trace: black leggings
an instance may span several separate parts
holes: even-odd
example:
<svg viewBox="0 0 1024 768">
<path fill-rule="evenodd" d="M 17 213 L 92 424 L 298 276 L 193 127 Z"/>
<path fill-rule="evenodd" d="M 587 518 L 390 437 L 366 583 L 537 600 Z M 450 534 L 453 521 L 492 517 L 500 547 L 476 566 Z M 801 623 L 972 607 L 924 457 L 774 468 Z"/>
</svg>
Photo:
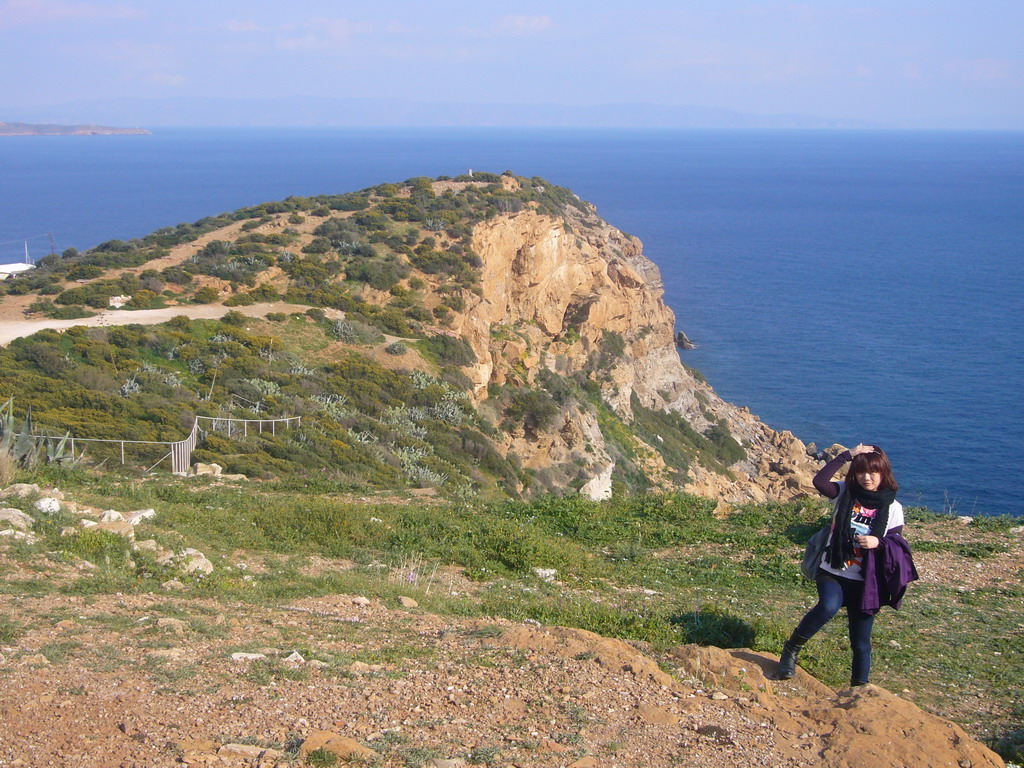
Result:
<svg viewBox="0 0 1024 768">
<path fill-rule="evenodd" d="M 849 633 L 853 659 L 851 681 L 868 682 L 871 663 L 871 635 L 875 616 L 859 610 L 865 582 L 834 576 L 819 568 L 816 578 L 819 601 L 802 619 L 796 630 L 797 634 L 808 639 L 818 632 L 844 605 L 847 609 Z"/>
</svg>

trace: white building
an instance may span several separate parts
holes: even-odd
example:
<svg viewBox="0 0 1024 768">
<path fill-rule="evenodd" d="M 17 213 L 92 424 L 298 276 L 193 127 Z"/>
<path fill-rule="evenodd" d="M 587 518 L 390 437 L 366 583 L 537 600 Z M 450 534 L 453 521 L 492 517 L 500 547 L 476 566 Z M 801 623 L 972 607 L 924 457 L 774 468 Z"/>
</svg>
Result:
<svg viewBox="0 0 1024 768">
<path fill-rule="evenodd" d="M 7 279 L 13 275 L 31 270 L 35 268 L 35 264 L 23 263 L 12 263 L 10 264 L 0 264 L 0 280 Z"/>
</svg>

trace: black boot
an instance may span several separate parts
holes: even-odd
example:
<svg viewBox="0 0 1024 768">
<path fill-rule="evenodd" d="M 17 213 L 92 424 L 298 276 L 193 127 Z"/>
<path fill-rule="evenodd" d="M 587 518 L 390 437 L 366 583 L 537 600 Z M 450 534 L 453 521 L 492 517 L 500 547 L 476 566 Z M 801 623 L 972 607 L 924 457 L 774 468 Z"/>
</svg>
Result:
<svg viewBox="0 0 1024 768">
<path fill-rule="evenodd" d="M 868 685 L 868 681 L 864 680 L 858 680 L 854 678 L 851 678 L 850 687 L 864 686 Z"/>
<path fill-rule="evenodd" d="M 809 638 L 804 637 L 798 634 L 795 630 L 790 638 L 785 642 L 774 679 L 783 680 L 794 678 L 795 674 L 796 664 L 800 651 Z"/>
</svg>

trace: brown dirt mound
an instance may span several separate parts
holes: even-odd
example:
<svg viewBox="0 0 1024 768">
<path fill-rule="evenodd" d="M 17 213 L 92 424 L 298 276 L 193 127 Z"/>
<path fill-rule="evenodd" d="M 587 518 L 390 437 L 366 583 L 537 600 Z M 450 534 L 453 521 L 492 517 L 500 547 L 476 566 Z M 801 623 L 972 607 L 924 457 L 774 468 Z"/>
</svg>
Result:
<svg viewBox="0 0 1024 768">
<path fill-rule="evenodd" d="M 376 751 L 376 765 L 398 768 L 436 758 L 527 768 L 558 766 L 752 768 L 756 766 L 858 768 L 965 766 L 998 768 L 1003 761 L 960 729 L 875 686 L 834 692 L 802 672 L 793 681 L 771 681 L 775 657 L 749 651 L 685 646 L 673 649 L 663 661 L 671 676 L 643 648 L 576 629 L 440 617 L 418 609 L 347 595 L 304 598 L 285 606 L 263 606 L 192 599 L 187 595 L 0 595 L 0 611 L 25 630 L 0 648 L 0 720 L 5 724 L 0 746 L 0 766 L 80 766 L 121 768 L 192 765 L 296 766 L 282 751 L 318 734 Z"/>
</svg>

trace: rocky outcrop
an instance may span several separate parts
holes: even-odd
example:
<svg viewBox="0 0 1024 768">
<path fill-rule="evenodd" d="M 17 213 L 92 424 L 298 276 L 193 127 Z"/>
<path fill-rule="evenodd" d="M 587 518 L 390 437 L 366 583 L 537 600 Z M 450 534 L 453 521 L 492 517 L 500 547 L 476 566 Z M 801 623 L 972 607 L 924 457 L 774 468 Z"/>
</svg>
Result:
<svg viewBox="0 0 1024 768">
<path fill-rule="evenodd" d="M 543 215 L 532 209 L 488 219 L 474 229 L 473 248 L 483 261 L 480 295 L 456 318 L 454 330 L 469 340 L 478 362 L 468 370 L 476 402 L 485 402 L 491 385 L 537 386 L 543 370 L 564 376 L 584 376 L 599 384 L 601 399 L 626 423 L 634 421 L 633 403 L 657 411 L 678 413 L 698 433 L 722 424 L 745 449 L 747 457 L 725 470 L 692 461 L 685 490 L 734 502 L 791 499 L 813 491 L 810 481 L 818 465 L 807 455 L 806 446 L 790 433 L 771 430 L 747 409 L 724 402 L 711 388 L 682 365 L 677 351 L 674 314 L 663 301 L 659 268 L 643 255 L 641 242 L 604 222 L 592 208 L 568 207 L 564 219 Z M 504 448 L 520 456 L 524 467 L 535 469 L 578 468 L 585 493 L 595 498 L 607 495 L 615 459 L 592 409 L 580 406 L 563 409 L 562 418 L 542 432 L 513 431 Z M 632 448 L 647 456 L 657 452 L 637 438 Z M 647 474 L 655 485 L 665 488 L 673 482 Z"/>
</svg>

